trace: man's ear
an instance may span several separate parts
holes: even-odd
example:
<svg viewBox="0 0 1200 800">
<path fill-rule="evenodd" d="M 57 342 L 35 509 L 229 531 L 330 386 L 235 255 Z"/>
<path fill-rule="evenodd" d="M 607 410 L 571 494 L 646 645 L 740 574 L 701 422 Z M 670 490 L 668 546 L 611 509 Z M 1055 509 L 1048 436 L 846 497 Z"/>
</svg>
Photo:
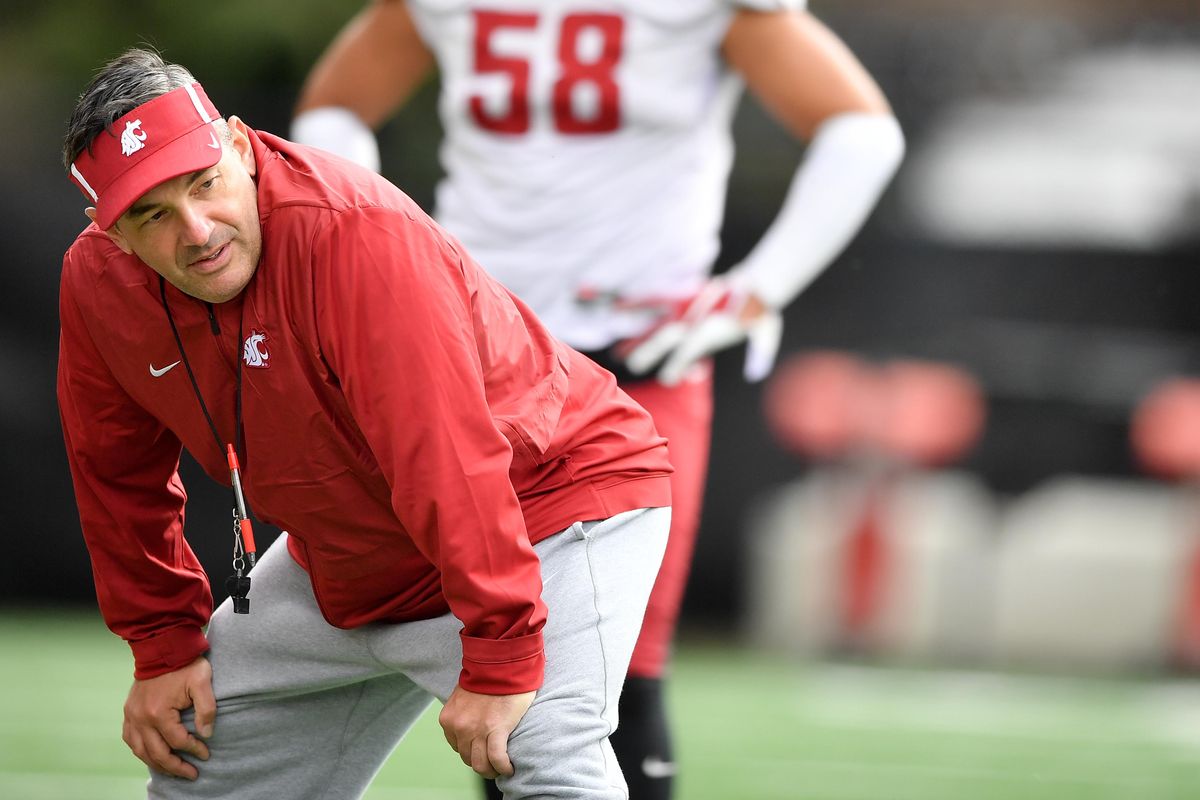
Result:
<svg viewBox="0 0 1200 800">
<path fill-rule="evenodd" d="M 104 232 L 121 250 L 127 254 L 132 254 L 133 251 L 126 238 L 117 227 L 115 223 L 112 227 Z M 94 223 L 96 220 L 96 209 L 93 207 L 87 207 L 84 212 L 87 217 Z"/>
<path fill-rule="evenodd" d="M 239 117 L 231 115 L 226 121 L 232 136 L 232 147 L 239 155 L 243 164 L 251 176 L 256 175 L 256 162 L 248 133 L 248 126 Z"/>
</svg>

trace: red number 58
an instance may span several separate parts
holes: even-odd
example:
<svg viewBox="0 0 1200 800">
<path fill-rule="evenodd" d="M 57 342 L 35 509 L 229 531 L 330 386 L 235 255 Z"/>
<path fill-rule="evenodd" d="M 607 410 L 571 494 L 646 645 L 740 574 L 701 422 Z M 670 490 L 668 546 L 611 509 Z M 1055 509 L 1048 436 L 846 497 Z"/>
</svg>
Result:
<svg viewBox="0 0 1200 800">
<path fill-rule="evenodd" d="M 569 134 L 588 134 L 609 132 L 617 129 L 620 123 L 619 88 L 613 76 L 621 55 L 623 28 L 623 19 L 617 15 L 597 13 L 578 13 L 565 16 L 562 21 L 557 50 L 560 74 L 553 86 L 552 103 L 554 126 L 559 132 Z M 530 64 L 527 58 L 499 55 L 492 50 L 492 37 L 500 29 L 535 29 L 539 20 L 534 13 L 510 13 L 475 10 L 474 69 L 477 74 L 502 73 L 509 75 L 510 87 L 508 108 L 500 113 L 488 112 L 480 95 L 470 97 L 469 106 L 472 117 L 480 127 L 497 133 L 518 134 L 528 132 L 530 125 L 530 107 L 529 98 Z M 597 114 L 581 119 L 572 106 L 572 93 L 578 85 L 591 83 L 598 92 Z M 589 30 L 600 36 L 601 46 L 599 56 L 584 61 L 580 52 L 580 39 Z"/>
</svg>

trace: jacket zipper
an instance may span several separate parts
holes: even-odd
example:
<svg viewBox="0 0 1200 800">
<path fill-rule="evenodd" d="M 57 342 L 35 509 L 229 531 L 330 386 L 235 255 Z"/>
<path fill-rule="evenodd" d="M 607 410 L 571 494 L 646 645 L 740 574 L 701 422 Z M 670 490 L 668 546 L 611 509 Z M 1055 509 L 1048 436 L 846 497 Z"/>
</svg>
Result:
<svg viewBox="0 0 1200 800">
<path fill-rule="evenodd" d="M 208 319 L 211 332 L 214 337 L 217 351 L 220 361 L 230 370 L 231 374 L 235 374 L 236 362 L 234 367 L 230 367 L 227 358 L 225 357 L 220 325 L 215 310 L 214 303 L 204 302 L 208 315 Z M 235 360 L 241 354 L 235 351 Z M 234 348 L 238 347 L 237 343 Z"/>
</svg>

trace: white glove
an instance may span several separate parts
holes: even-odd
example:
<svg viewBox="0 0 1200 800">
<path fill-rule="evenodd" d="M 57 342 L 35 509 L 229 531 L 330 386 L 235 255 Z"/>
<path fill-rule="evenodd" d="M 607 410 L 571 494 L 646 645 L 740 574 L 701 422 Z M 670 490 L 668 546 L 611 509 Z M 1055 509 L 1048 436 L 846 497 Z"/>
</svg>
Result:
<svg viewBox="0 0 1200 800">
<path fill-rule="evenodd" d="M 684 378 L 698 361 L 716 352 L 746 340 L 747 348 L 744 375 L 747 381 L 760 381 L 770 373 L 777 353 L 782 333 L 782 318 L 779 312 L 764 307 L 762 313 L 750 319 L 742 319 L 748 296 L 729 280 L 717 277 L 709 280 L 691 300 L 680 304 L 665 320 L 643 337 L 631 344 L 626 364 L 634 374 L 645 374 L 662 361 L 656 377 L 665 385 L 674 385 Z"/>
<path fill-rule="evenodd" d="M 778 309 L 784 308 L 839 254 L 858 231 L 898 167 L 904 152 L 904 137 L 894 117 L 888 114 L 846 113 L 831 117 L 819 127 L 797 171 L 780 212 L 760 241 L 739 265 L 707 283 L 695 297 L 679 305 L 655 330 L 628 345 L 627 367 L 636 374 L 644 374 L 665 358 L 657 377 L 667 385 L 676 384 L 699 359 L 746 339 L 748 343 L 744 375 L 749 382 L 763 379 L 771 371 L 782 333 L 782 320 Z M 754 297 L 764 312 L 748 317 L 743 312 L 747 299 Z"/>
</svg>

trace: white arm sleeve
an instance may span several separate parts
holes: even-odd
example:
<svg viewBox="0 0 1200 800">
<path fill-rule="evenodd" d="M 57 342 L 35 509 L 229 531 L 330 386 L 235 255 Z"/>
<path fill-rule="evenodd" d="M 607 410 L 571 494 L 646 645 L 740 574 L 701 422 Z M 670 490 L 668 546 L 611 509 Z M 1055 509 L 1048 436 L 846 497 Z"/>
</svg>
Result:
<svg viewBox="0 0 1200 800">
<path fill-rule="evenodd" d="M 292 139 L 299 143 L 314 146 L 345 158 L 376 172 L 380 170 L 380 156 L 376 139 L 371 129 L 354 112 L 342 107 L 326 106 L 308 110 L 298 115 L 292 122 L 290 133 Z"/>
<path fill-rule="evenodd" d="M 806 0 L 732 0 L 731 4 L 736 8 L 744 8 L 756 11 L 797 11 L 804 10 L 807 5 Z"/>
<path fill-rule="evenodd" d="M 894 116 L 883 114 L 847 113 L 830 118 L 819 127 L 793 179 L 780 212 L 763 237 L 743 261 L 729 272 L 730 280 L 777 310 L 789 304 L 850 242 L 862 226 L 900 164 L 905 147 L 903 134 Z"/>
</svg>

